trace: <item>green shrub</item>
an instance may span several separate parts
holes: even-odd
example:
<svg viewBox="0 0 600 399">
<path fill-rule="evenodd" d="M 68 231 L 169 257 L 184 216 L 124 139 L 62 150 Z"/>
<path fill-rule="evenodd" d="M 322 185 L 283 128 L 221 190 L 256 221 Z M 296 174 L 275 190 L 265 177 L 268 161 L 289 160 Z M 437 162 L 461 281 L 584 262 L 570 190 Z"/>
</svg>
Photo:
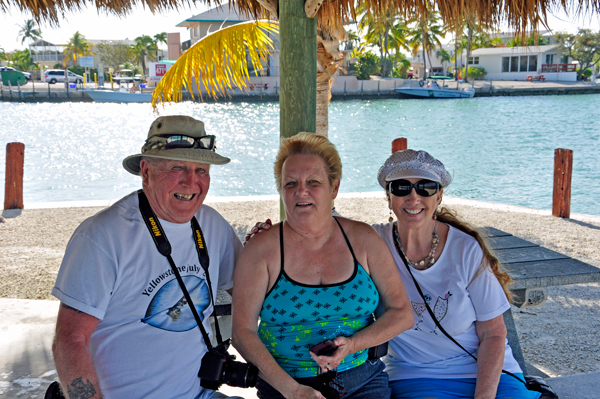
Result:
<svg viewBox="0 0 600 399">
<path fill-rule="evenodd" d="M 379 75 L 379 64 L 380 62 L 379 57 L 369 50 L 368 52 L 361 54 L 358 58 L 356 66 L 356 76 L 358 80 L 370 80 L 370 75 Z"/>
<path fill-rule="evenodd" d="M 409 59 L 403 54 L 401 53 L 396 55 L 396 56 L 398 60 L 393 70 L 393 76 L 397 78 L 407 79 L 407 73 L 408 72 L 411 65 L 411 63 Z"/>
<path fill-rule="evenodd" d="M 476 80 L 483 79 L 487 72 L 486 71 L 483 67 L 468 67 L 468 78 L 471 79 Z M 461 70 L 461 75 L 460 75 L 464 80 L 465 74 L 465 69 L 464 66 Z"/>
</svg>

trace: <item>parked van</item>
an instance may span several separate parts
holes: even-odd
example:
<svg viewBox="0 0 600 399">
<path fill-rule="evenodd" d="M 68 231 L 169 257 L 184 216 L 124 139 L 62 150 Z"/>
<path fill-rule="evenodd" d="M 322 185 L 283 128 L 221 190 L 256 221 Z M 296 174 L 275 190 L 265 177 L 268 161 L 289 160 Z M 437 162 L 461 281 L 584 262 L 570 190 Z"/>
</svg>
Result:
<svg viewBox="0 0 600 399">
<path fill-rule="evenodd" d="M 43 76 L 45 82 L 52 84 L 59 82 L 64 82 L 65 80 L 64 70 L 53 69 L 49 69 L 44 72 Z M 69 82 L 79 83 L 83 83 L 83 77 L 72 72 L 68 70 L 68 78 Z"/>
</svg>

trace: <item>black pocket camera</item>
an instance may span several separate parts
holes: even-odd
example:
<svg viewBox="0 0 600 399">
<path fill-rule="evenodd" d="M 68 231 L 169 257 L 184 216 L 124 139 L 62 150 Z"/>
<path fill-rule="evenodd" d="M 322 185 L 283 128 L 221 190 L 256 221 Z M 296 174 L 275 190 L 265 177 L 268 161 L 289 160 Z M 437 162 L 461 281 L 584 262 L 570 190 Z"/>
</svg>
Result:
<svg viewBox="0 0 600 399">
<path fill-rule="evenodd" d="M 251 364 L 235 361 L 235 355 L 230 355 L 227 351 L 231 340 L 228 339 L 210 350 L 203 357 L 198 375 L 201 380 L 200 385 L 204 388 L 212 390 L 218 390 L 223 383 L 230 386 L 246 388 L 255 386 L 258 378 L 258 368 Z"/>
</svg>

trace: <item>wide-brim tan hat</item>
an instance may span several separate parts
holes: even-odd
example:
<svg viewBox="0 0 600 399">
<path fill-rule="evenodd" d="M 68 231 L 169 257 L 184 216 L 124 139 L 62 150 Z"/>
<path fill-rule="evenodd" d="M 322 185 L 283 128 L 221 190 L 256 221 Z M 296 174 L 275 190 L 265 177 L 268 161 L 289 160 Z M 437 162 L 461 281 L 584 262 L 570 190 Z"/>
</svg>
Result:
<svg viewBox="0 0 600 399">
<path fill-rule="evenodd" d="M 140 162 L 143 157 L 159 158 L 171 160 L 197 162 L 197 163 L 221 165 L 229 163 L 230 159 L 222 156 L 218 154 L 213 150 L 198 148 L 166 148 L 166 136 L 173 135 L 182 135 L 197 138 L 207 136 L 204 127 L 204 123 L 189 116 L 178 115 L 176 116 L 165 116 L 157 118 L 152 124 L 149 131 L 147 140 L 142 148 L 141 153 L 129 156 L 123 160 L 123 167 L 129 172 L 135 175 L 141 175 Z"/>
</svg>

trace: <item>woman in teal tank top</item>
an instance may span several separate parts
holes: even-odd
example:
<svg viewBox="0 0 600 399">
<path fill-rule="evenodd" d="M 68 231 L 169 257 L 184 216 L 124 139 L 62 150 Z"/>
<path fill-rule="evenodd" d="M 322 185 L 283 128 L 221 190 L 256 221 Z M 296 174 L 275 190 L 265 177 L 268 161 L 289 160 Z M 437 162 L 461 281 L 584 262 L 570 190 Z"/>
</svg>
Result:
<svg viewBox="0 0 600 399">
<path fill-rule="evenodd" d="M 371 227 L 363 223 L 331 216 L 331 205 L 338 192 L 341 176 L 341 162 L 334 146 L 326 138 L 310 133 L 301 133 L 282 142 L 275 166 L 276 183 L 285 205 L 286 221 L 258 235 L 247 245 L 236 267 L 233 300 L 233 344 L 245 359 L 259 368 L 260 376 L 257 386 L 259 398 L 335 398 L 344 392 L 347 399 L 389 398 L 390 393 L 382 364 L 378 359 L 368 360 L 367 349 L 387 341 L 413 325 L 413 315 L 402 283 L 395 268 L 393 259 L 386 245 Z M 316 356 L 309 348 L 329 339 L 335 346 L 332 354 Z"/>
</svg>

